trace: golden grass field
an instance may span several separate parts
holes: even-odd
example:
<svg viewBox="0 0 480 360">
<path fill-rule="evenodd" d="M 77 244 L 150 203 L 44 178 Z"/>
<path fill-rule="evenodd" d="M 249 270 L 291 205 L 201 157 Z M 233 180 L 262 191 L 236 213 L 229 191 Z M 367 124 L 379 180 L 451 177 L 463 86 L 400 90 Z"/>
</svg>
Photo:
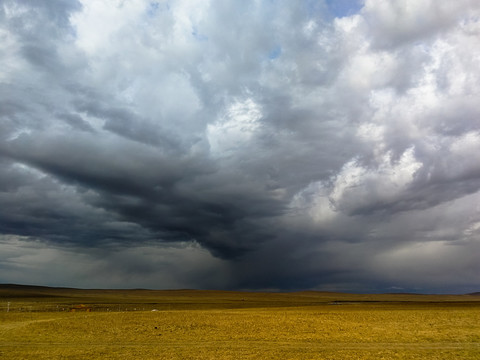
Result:
<svg viewBox="0 0 480 360">
<path fill-rule="evenodd" d="M 129 290 L 82 290 L 0 286 L 0 359 L 443 359 L 480 359 L 480 296 L 420 295 L 361 295 L 315 292 L 283 293 L 262 293 L 183 290 L 171 291 Z"/>
</svg>

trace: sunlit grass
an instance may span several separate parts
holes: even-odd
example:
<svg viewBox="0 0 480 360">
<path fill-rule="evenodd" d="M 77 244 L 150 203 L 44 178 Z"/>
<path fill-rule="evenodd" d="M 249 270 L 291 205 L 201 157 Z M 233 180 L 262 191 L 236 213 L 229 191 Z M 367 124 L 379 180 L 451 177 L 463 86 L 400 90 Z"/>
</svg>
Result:
<svg viewBox="0 0 480 360">
<path fill-rule="evenodd" d="M 0 311 L 0 359 L 48 359 L 57 358 L 80 359 L 119 359 L 123 358 L 158 359 L 478 359 L 480 352 L 480 302 L 474 297 L 431 297 L 379 295 L 368 296 L 316 293 L 276 294 L 211 292 L 140 292 L 80 293 L 56 298 L 10 298 L 10 312 Z M 72 312 L 61 310 L 81 301 L 92 308 L 92 312 Z"/>
</svg>

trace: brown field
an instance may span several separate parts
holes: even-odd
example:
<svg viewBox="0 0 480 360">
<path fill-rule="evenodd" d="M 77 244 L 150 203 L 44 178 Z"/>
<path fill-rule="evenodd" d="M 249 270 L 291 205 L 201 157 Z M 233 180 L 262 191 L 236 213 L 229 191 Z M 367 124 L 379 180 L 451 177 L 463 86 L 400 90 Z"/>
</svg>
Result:
<svg viewBox="0 0 480 360">
<path fill-rule="evenodd" d="M 443 359 L 480 359 L 480 296 L 458 295 L 361 295 L 314 292 L 282 293 L 262 293 L 183 290 L 169 291 L 131 290 L 85 290 L 8 286 L 0 286 L 0 359 Z"/>
</svg>

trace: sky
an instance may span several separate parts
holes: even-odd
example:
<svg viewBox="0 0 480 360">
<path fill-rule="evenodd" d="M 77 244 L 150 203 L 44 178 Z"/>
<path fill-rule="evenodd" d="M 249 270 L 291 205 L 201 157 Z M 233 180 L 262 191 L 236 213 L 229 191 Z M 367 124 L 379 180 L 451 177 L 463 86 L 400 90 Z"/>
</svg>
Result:
<svg viewBox="0 0 480 360">
<path fill-rule="evenodd" d="M 11 283 L 92 288 L 210 289 L 291 291 L 304 289 L 369 293 L 382 292 L 460 293 L 480 291 L 480 17 L 480 3 L 476 0 L 246 0 L 0 0 L 0 283 Z"/>
</svg>

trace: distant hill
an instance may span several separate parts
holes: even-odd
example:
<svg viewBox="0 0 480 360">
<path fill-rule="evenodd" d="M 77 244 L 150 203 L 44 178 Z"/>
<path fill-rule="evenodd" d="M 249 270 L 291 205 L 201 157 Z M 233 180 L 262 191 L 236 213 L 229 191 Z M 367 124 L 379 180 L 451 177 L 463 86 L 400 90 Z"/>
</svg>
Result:
<svg viewBox="0 0 480 360">
<path fill-rule="evenodd" d="M 30 285 L 9 284 L 8 284 L 0 284 L 0 289 L 6 289 L 25 290 L 43 290 L 62 289 L 69 289 L 71 288 L 59 287 L 50 287 L 46 286 Z"/>
<path fill-rule="evenodd" d="M 40 286 L 30 285 L 6 284 L 0 284 L 0 298 L 47 298 L 65 296 L 66 292 L 79 291 L 74 289 L 55 287 Z"/>
<path fill-rule="evenodd" d="M 238 296 L 245 300 L 249 299 L 256 301 L 262 298 L 273 300 L 280 303 L 287 302 L 305 303 L 334 302 L 407 302 L 412 301 L 419 302 L 472 301 L 471 296 L 480 297 L 480 292 L 475 292 L 463 295 L 449 295 L 406 293 L 362 294 L 336 293 L 332 292 L 312 291 L 286 292 L 227 291 L 217 290 L 202 290 L 186 289 L 164 290 L 134 289 L 85 289 L 65 287 L 53 287 L 33 285 L 0 284 L 0 298 L 36 298 L 61 297 L 66 298 L 89 297 L 114 298 L 118 296 L 138 298 L 152 298 L 183 297 L 199 301 L 205 297 L 209 299 L 213 297 L 230 301 Z"/>
</svg>

